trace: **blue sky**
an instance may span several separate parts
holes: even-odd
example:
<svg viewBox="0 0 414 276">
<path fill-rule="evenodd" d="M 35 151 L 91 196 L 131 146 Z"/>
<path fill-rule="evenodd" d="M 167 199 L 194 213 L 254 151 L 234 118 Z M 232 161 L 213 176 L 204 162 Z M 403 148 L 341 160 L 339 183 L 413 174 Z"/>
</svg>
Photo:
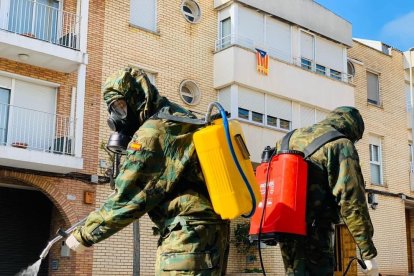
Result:
<svg viewBox="0 0 414 276">
<path fill-rule="evenodd" d="M 337 0 L 315 0 L 315 1 L 351 23 L 352 23 L 353 37 L 381 41 L 389 45 L 402 51 L 405 51 L 414 46 L 414 0 L 347 0 L 343 1 Z"/>
</svg>

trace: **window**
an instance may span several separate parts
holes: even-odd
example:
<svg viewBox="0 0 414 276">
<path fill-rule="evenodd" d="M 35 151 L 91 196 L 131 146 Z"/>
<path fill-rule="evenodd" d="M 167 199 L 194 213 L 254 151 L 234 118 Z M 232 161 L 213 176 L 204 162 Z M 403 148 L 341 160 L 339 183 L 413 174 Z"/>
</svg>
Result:
<svg viewBox="0 0 414 276">
<path fill-rule="evenodd" d="M 272 116 L 269 116 L 268 114 L 267 119 L 267 124 L 268 126 L 277 127 L 277 118 Z"/>
<path fill-rule="evenodd" d="M 252 121 L 260 123 L 263 123 L 263 114 L 256 112 L 252 111 Z"/>
<path fill-rule="evenodd" d="M 130 0 L 130 23 L 135 26 L 141 27 L 152 31 L 156 31 L 156 0 Z"/>
<path fill-rule="evenodd" d="M 337 80 L 341 80 L 341 72 L 331 69 L 330 70 L 330 77 Z"/>
<path fill-rule="evenodd" d="M 290 130 L 290 121 L 282 119 L 280 119 L 280 128 L 287 130 Z"/>
<path fill-rule="evenodd" d="M 249 110 L 245 109 L 239 107 L 238 110 L 238 117 L 242 119 L 248 120 L 249 118 Z"/>
<path fill-rule="evenodd" d="M 380 137 L 370 136 L 369 140 L 370 140 L 369 148 L 370 158 L 370 164 L 371 182 L 372 184 L 381 185 L 383 184 L 382 163 L 382 154 L 381 139 Z"/>
<path fill-rule="evenodd" d="M 311 34 L 304 31 L 300 31 L 300 56 L 305 59 L 311 62 L 310 63 L 311 65 L 314 60 L 315 60 L 315 37 Z"/>
<path fill-rule="evenodd" d="M 191 105 L 197 105 L 200 99 L 200 92 L 198 87 L 196 83 L 190 80 L 184 80 L 180 85 L 179 89 L 181 98 L 186 104 Z"/>
<path fill-rule="evenodd" d="M 190 0 L 186 0 L 184 1 L 183 2 L 181 8 L 183 14 L 186 20 L 191 23 L 196 23 L 200 20 L 201 16 L 201 11 L 199 5 L 194 1 Z"/>
<path fill-rule="evenodd" d="M 316 67 L 316 73 L 323 75 L 326 75 L 326 67 L 319 64 L 317 64 Z"/>
<path fill-rule="evenodd" d="M 10 95 L 10 91 L 9 89 L 1 88 L 0 86 L 0 145 L 2 145 L 6 144 L 7 133 L 8 125 L 9 111 Z"/>
<path fill-rule="evenodd" d="M 286 130 L 290 130 L 291 126 L 292 110 L 292 105 L 291 101 L 272 96 L 243 87 L 239 87 L 238 94 L 238 118 L 249 121 L 255 124 L 259 124 L 264 126 Z"/>
<path fill-rule="evenodd" d="M 353 82 L 355 75 L 355 69 L 354 64 L 350 61 L 348 61 L 347 64 L 347 74 L 348 82 Z"/>
<path fill-rule="evenodd" d="M 224 48 L 230 45 L 231 41 L 231 18 L 229 17 L 220 22 L 220 48 Z"/>
<path fill-rule="evenodd" d="M 368 102 L 373 104 L 378 105 L 380 104 L 379 91 L 379 75 L 371 72 L 367 71 L 367 92 L 368 96 L 367 98 Z"/>
<path fill-rule="evenodd" d="M 312 68 L 312 61 L 308 59 L 302 57 L 301 60 L 301 67 L 307 70 L 311 70 Z"/>
</svg>

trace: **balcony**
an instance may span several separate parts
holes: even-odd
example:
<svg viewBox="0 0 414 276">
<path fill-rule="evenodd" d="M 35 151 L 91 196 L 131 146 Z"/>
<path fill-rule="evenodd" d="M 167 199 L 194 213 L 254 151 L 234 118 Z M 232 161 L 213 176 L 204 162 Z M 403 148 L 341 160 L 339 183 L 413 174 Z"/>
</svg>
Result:
<svg viewBox="0 0 414 276">
<path fill-rule="evenodd" d="M 247 38 L 231 35 L 216 41 L 216 52 L 214 55 L 214 85 L 215 89 L 221 89 L 235 83 L 261 91 L 280 96 L 300 102 L 305 103 L 328 110 L 332 110 L 338 106 L 347 105 L 354 106 L 354 87 L 348 83 L 352 79 L 345 74 L 326 67 L 322 68 L 311 62 L 306 63 L 303 58 L 299 57 L 295 58 L 289 53 L 285 53 L 267 46 L 268 45 L 259 45 Z M 266 76 L 257 72 L 256 67 L 256 47 L 265 50 L 269 55 L 269 75 Z"/>
<path fill-rule="evenodd" d="M 2 4 L 0 7 L 0 57 L 26 63 L 33 65 L 68 73 L 77 70 L 77 65 L 86 62 L 84 55 L 80 52 L 81 26 L 81 19 L 78 15 L 65 11 L 61 9 L 62 1 L 48 1 L 53 4 L 47 5 L 38 0 L 33 1 L 29 0 L 2 0 Z"/>
<path fill-rule="evenodd" d="M 66 173 L 82 169 L 82 159 L 74 156 L 75 142 L 75 136 L 74 131 L 76 122 L 73 118 L 69 117 L 11 105 L 0 103 L 0 165 L 31 169 L 36 170 L 62 173 Z"/>
</svg>

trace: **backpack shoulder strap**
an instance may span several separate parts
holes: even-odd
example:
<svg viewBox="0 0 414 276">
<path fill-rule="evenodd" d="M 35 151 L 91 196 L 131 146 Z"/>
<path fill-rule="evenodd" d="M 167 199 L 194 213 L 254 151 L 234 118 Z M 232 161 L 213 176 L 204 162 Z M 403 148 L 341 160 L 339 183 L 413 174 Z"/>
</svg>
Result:
<svg viewBox="0 0 414 276">
<path fill-rule="evenodd" d="M 280 150 L 289 150 L 289 142 L 292 135 L 296 129 L 294 130 L 293 130 L 286 134 L 282 139 L 281 146 Z"/>
<path fill-rule="evenodd" d="M 346 136 L 340 132 L 336 130 L 332 130 L 318 137 L 305 148 L 304 151 L 305 156 L 304 157 L 305 159 L 309 157 L 321 147 L 327 143 L 340 138 L 346 138 Z"/>
</svg>

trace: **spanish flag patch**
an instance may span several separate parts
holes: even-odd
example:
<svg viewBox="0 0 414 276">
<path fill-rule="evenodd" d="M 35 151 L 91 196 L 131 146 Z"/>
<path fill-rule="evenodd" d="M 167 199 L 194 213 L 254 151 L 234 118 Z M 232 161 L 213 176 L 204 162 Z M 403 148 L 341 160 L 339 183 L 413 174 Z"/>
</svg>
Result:
<svg viewBox="0 0 414 276">
<path fill-rule="evenodd" d="M 128 148 L 129 150 L 140 151 L 142 149 L 142 145 L 140 143 L 136 142 L 132 142 L 129 144 L 129 148 Z"/>
</svg>

